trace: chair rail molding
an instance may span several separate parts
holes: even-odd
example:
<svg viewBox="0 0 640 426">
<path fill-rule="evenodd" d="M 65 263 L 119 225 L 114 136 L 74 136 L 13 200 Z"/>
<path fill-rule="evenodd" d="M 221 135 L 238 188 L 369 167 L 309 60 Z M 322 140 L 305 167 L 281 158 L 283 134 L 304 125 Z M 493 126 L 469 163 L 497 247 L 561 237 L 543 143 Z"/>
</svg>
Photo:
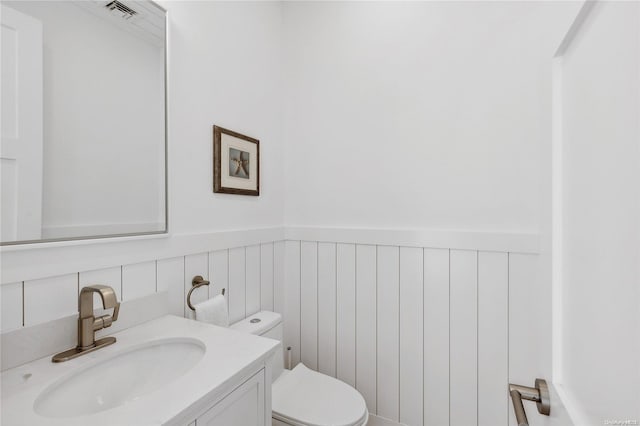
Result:
<svg viewBox="0 0 640 426">
<path fill-rule="evenodd" d="M 540 250 L 540 235 L 535 232 L 517 232 L 431 229 L 395 229 L 375 228 L 331 227 L 287 226 L 284 233 L 287 240 L 295 240 L 380 245 L 458 249 L 538 254 Z"/>
</svg>

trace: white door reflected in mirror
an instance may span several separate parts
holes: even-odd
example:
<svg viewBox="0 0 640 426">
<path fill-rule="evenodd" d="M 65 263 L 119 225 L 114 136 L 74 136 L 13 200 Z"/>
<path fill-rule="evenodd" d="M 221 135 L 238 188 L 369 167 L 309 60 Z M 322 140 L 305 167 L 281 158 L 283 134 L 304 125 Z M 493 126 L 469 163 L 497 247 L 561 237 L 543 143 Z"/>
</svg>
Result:
<svg viewBox="0 0 640 426">
<path fill-rule="evenodd" d="M 42 25 L 40 21 L 28 15 L 2 5 L 1 10 L 1 59 L 2 69 L 1 88 L 2 92 L 0 160 L 1 204 L 1 220 L 0 241 L 31 240 L 38 240 L 42 238 L 42 192 L 43 122 L 43 58 Z"/>
<path fill-rule="evenodd" d="M 165 12 L 152 2 L 121 0 L 108 3 L 103 1 L 4 1 L 2 7 L 2 121 L 1 172 L 2 212 L 0 241 L 4 244 L 129 235 L 166 232 L 165 137 Z"/>
</svg>

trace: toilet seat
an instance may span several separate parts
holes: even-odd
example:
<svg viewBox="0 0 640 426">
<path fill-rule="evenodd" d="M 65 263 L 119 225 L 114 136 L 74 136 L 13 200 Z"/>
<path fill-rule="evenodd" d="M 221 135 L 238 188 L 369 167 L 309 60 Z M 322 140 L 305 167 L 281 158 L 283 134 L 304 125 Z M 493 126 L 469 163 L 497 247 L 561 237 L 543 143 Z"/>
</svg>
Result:
<svg viewBox="0 0 640 426">
<path fill-rule="evenodd" d="M 284 372 L 272 385 L 272 417 L 289 425 L 300 426 L 360 426 L 366 424 L 368 413 L 364 399 L 354 388 L 341 381 L 309 369 L 300 362 L 293 370 Z"/>
</svg>

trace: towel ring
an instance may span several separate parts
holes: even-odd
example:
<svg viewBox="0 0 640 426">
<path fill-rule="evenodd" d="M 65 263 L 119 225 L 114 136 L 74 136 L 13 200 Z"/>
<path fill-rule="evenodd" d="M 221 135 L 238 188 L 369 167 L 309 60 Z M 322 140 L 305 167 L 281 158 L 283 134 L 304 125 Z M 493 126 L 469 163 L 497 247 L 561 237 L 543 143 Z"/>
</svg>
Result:
<svg viewBox="0 0 640 426">
<path fill-rule="evenodd" d="M 202 276 L 199 275 L 194 277 L 192 280 L 192 287 L 189 291 L 187 295 L 187 305 L 191 310 L 195 311 L 195 307 L 191 304 L 191 302 L 190 298 L 193 291 L 198 288 L 210 284 L 210 281 L 205 280 Z M 223 287 L 222 291 L 222 295 L 226 294 L 225 293 L 225 289 Z"/>
</svg>

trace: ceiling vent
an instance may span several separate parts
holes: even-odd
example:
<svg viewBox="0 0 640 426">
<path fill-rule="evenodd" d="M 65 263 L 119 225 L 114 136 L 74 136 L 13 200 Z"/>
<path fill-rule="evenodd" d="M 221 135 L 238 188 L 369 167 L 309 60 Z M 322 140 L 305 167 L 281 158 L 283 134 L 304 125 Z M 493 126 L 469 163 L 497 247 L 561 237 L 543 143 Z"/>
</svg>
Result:
<svg viewBox="0 0 640 426">
<path fill-rule="evenodd" d="M 120 17 L 127 20 L 133 17 L 139 13 L 117 0 L 114 0 L 105 5 L 106 8 L 111 11 L 111 13 Z"/>
</svg>

